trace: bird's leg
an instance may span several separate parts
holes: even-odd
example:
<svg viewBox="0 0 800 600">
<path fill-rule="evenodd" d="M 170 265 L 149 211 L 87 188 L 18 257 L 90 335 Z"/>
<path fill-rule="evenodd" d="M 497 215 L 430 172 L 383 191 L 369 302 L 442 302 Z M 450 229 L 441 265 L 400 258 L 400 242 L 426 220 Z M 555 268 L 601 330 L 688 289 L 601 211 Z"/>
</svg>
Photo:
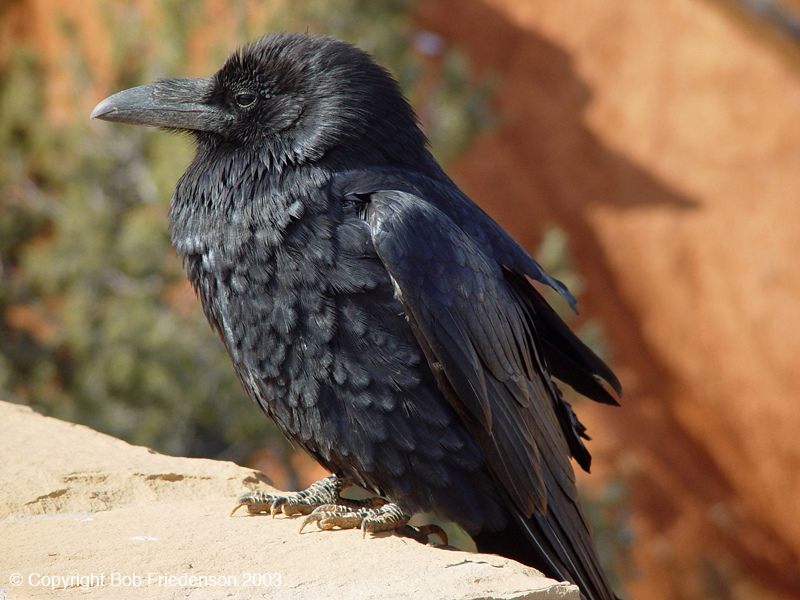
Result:
<svg viewBox="0 0 800 600">
<path fill-rule="evenodd" d="M 411 516 L 406 514 L 394 503 L 389 503 L 376 507 L 362 507 L 358 508 L 332 504 L 319 506 L 302 521 L 300 531 L 307 525 L 315 522 L 320 529 L 327 530 L 336 527 L 343 529 L 361 528 L 363 538 L 367 532 L 374 533 L 388 531 L 394 531 L 400 535 L 414 539 L 420 543 L 427 544 L 429 535 L 437 535 L 447 546 L 448 540 L 446 533 L 439 527 L 435 525 L 428 525 L 420 527 L 414 527 L 407 524 Z"/>
<path fill-rule="evenodd" d="M 335 475 L 330 475 L 299 492 L 283 494 L 267 494 L 257 491 L 246 493 L 239 498 L 236 506 L 231 513 L 232 516 L 239 508 L 245 506 L 250 514 L 259 514 L 268 513 L 274 516 L 279 513 L 289 516 L 297 514 L 308 515 L 315 509 L 324 505 L 350 509 L 375 508 L 386 504 L 386 500 L 377 497 L 363 500 L 354 500 L 341 497 L 340 492 L 351 484 L 349 479 Z"/>
</svg>

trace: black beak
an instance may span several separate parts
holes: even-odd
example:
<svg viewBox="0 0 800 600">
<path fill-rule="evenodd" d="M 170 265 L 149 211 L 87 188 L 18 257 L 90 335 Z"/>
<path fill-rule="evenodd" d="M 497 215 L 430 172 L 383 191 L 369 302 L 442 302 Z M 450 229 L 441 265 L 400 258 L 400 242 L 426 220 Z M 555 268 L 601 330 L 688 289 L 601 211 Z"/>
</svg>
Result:
<svg viewBox="0 0 800 600">
<path fill-rule="evenodd" d="M 154 84 L 137 87 L 122 91 L 107 98 L 98 104 L 91 113 L 91 118 L 98 118 L 104 120 L 132 124 L 202 131 L 211 131 L 217 129 L 226 118 L 224 110 L 208 103 L 213 87 L 213 79 L 167 79 Z"/>
</svg>

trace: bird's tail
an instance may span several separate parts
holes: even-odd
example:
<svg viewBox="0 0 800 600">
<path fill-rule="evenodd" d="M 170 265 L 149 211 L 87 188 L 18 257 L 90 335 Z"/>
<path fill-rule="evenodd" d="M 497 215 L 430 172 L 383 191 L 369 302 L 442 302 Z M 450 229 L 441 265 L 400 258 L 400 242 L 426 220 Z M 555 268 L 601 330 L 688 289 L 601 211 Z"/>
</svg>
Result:
<svg viewBox="0 0 800 600">
<path fill-rule="evenodd" d="M 560 581 L 568 581 L 580 587 L 582 600 L 619 600 L 614 594 L 600 564 L 598 556 L 582 511 L 578 503 L 549 502 L 546 515 L 535 513 L 529 518 L 512 509 L 514 516 L 505 530 L 498 532 L 483 532 L 473 537 L 479 552 L 498 554 L 539 570 L 547 577 Z"/>
</svg>

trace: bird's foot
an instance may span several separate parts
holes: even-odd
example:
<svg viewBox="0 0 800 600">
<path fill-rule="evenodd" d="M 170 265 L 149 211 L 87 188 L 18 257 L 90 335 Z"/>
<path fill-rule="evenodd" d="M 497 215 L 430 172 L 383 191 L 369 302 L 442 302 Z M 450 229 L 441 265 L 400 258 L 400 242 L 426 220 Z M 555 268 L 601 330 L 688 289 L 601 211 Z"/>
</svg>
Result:
<svg viewBox="0 0 800 600">
<path fill-rule="evenodd" d="M 407 525 L 410 515 L 405 514 L 395 503 L 389 503 L 376 507 L 365 507 L 356 508 L 333 504 L 319 506 L 301 522 L 300 533 L 309 523 L 316 523 L 319 529 L 327 530 L 337 527 L 344 529 L 361 528 L 363 538 L 367 532 L 374 533 L 389 531 L 393 531 L 400 535 L 411 538 L 426 545 L 430 535 L 437 535 L 442 541 L 444 545 L 448 545 L 448 538 L 445 532 L 437 525 L 429 525 L 418 527 Z"/>
<path fill-rule="evenodd" d="M 249 514 L 268 514 L 275 515 L 281 513 L 287 516 L 296 515 L 308 515 L 317 508 L 324 505 L 334 505 L 344 508 L 358 509 L 363 508 L 376 508 L 386 504 L 386 500 L 377 497 L 363 500 L 353 500 L 340 497 L 340 491 L 351 483 L 345 478 L 332 475 L 313 484 L 301 492 L 282 494 L 267 494 L 259 491 L 249 492 L 241 496 L 231 513 L 232 516 L 240 507 L 246 507 Z"/>
</svg>

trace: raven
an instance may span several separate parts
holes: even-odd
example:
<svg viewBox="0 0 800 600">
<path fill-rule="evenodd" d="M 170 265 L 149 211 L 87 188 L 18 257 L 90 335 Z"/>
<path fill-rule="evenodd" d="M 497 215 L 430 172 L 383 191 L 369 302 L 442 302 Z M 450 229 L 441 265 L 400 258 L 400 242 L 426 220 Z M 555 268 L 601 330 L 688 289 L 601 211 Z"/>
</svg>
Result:
<svg viewBox="0 0 800 600">
<path fill-rule="evenodd" d="M 280 496 L 252 493 L 239 500 L 252 512 L 302 513 L 321 527 L 361 527 L 363 531 L 396 530 L 421 539 L 436 528 L 413 529 L 406 524 L 412 514 L 429 510 L 462 526 L 474 539 L 479 550 L 504 555 L 579 586 L 585 599 L 614 599 L 600 564 L 578 496 L 570 456 L 588 471 L 590 457 L 581 439 L 586 434 L 552 377 L 599 402 L 617 404 L 602 379 L 621 396 L 620 383 L 608 367 L 571 332 L 531 283 L 536 281 L 555 289 L 574 309 L 575 299 L 446 176 L 431 154 L 416 117 L 392 76 L 364 51 L 331 37 L 275 32 L 234 52 L 212 78 L 165 80 L 119 92 L 97 105 L 92 118 L 193 132 L 197 153 L 176 186 L 169 210 L 172 239 L 208 319 L 225 344 L 243 388 L 284 433 L 333 474 L 302 492 Z M 341 499 L 341 488 L 357 483 L 382 498 L 360 502 Z"/>
</svg>

